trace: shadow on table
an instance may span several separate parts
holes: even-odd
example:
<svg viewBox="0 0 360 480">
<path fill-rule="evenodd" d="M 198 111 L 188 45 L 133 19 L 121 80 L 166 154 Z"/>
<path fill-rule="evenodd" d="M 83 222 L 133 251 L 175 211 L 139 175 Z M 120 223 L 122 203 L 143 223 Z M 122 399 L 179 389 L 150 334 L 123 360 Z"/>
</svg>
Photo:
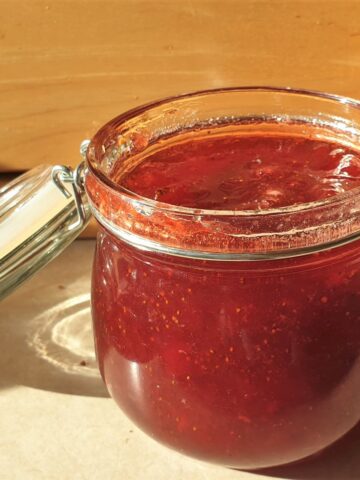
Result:
<svg viewBox="0 0 360 480">
<path fill-rule="evenodd" d="M 360 422 L 355 428 L 335 444 L 319 454 L 301 462 L 291 465 L 265 469 L 255 472 L 268 477 L 272 479 L 276 478 L 290 480 L 360 480 Z"/>
<path fill-rule="evenodd" d="M 18 385 L 24 385 L 35 388 L 62 393 L 101 397 L 107 397 L 108 393 L 101 379 L 96 363 L 93 341 L 90 306 L 90 294 L 71 295 L 66 299 L 66 295 L 58 292 L 54 297 L 55 301 L 50 308 L 43 309 L 41 294 L 33 288 L 27 284 L 24 292 L 16 292 L 0 305 L 0 389 L 9 388 Z M 29 313 L 35 311 L 40 313 L 33 315 Z"/>
</svg>

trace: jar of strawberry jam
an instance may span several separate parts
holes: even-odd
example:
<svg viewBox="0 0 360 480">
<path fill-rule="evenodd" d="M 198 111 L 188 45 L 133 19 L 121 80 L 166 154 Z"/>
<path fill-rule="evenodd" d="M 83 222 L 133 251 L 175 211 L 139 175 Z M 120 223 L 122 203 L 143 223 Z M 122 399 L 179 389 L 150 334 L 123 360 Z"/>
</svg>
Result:
<svg viewBox="0 0 360 480">
<path fill-rule="evenodd" d="M 92 280 L 92 305 L 95 345 L 100 371 L 110 394 L 133 422 L 155 439 L 189 456 L 231 467 L 253 469 L 297 461 L 325 449 L 356 425 L 360 417 L 360 106 L 355 100 L 319 93 L 272 88 L 235 88 L 201 92 L 167 99 L 126 112 L 103 126 L 86 146 L 86 164 L 73 172 L 63 167 L 40 169 L 2 190 L 0 209 L 7 215 L 0 226 L 0 288 L 5 294 L 63 248 L 86 223 L 92 211 L 99 224 Z M 24 224 L 32 225 L 31 244 L 25 242 Z M 55 192 L 63 197 L 61 207 L 55 199 Z M 19 216 L 22 210 L 28 214 L 23 224 Z"/>
</svg>

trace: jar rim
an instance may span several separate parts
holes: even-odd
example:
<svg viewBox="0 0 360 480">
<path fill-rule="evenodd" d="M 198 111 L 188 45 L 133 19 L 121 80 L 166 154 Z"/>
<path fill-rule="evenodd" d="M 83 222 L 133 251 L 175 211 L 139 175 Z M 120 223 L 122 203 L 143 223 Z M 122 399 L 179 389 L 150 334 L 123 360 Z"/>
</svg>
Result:
<svg viewBox="0 0 360 480">
<path fill-rule="evenodd" d="M 320 115 L 331 120 L 326 124 L 328 129 L 333 131 L 333 141 L 346 133 L 358 139 L 360 135 L 360 102 L 354 99 L 312 90 L 264 86 L 245 86 L 203 90 L 166 98 L 137 107 L 114 118 L 100 128 L 91 141 L 86 152 L 88 171 L 86 187 L 95 216 L 101 224 L 128 243 L 133 243 L 143 249 L 190 257 L 229 260 L 247 260 L 275 258 L 303 255 L 353 241 L 360 236 L 360 202 L 355 201 L 360 194 L 360 186 L 321 200 L 259 210 L 217 210 L 193 208 L 170 204 L 141 196 L 114 182 L 99 166 L 99 157 L 105 158 L 106 142 L 114 132 L 121 138 L 133 130 L 150 111 L 154 118 L 160 118 L 168 105 L 185 104 L 190 110 L 193 100 L 199 103 L 212 100 L 218 95 L 234 94 L 267 95 L 286 96 L 284 103 L 295 97 L 304 102 L 318 102 L 315 109 L 311 104 L 311 117 L 315 123 Z M 274 122 L 289 119 L 294 117 L 285 114 L 272 117 Z M 101 188 L 106 192 L 106 202 L 99 199 Z M 277 104 L 273 102 L 268 105 L 269 112 Z M 354 122 L 356 112 L 357 128 L 350 127 Z M 341 108 L 341 117 L 333 108 Z M 174 136 L 182 130 L 170 132 Z M 198 224 L 190 227 L 189 221 Z"/>
<path fill-rule="evenodd" d="M 154 208 L 191 215 L 197 215 L 202 214 L 218 216 L 262 216 L 278 214 L 290 214 L 296 212 L 309 210 L 321 206 L 337 204 L 360 193 L 360 186 L 320 200 L 294 204 L 276 208 L 271 208 L 247 210 L 243 209 L 239 210 L 230 210 L 202 209 L 172 204 L 155 200 L 138 194 L 118 184 L 98 169 L 95 166 L 94 158 L 89 154 L 92 145 L 96 144 L 97 140 L 107 134 L 109 130 L 117 127 L 122 123 L 134 118 L 153 108 L 165 105 L 178 100 L 203 96 L 209 94 L 214 94 L 242 92 L 269 92 L 304 96 L 329 100 L 344 105 L 348 105 L 356 108 L 360 110 L 360 101 L 349 97 L 314 90 L 304 89 L 294 89 L 290 87 L 256 86 L 243 86 L 239 87 L 229 87 L 212 89 L 200 90 L 188 93 L 171 96 L 147 103 L 126 111 L 110 120 L 97 131 L 93 137 L 89 145 L 86 156 L 87 165 L 91 172 L 103 183 L 109 188 L 121 194 L 129 196 L 145 205 Z"/>
</svg>

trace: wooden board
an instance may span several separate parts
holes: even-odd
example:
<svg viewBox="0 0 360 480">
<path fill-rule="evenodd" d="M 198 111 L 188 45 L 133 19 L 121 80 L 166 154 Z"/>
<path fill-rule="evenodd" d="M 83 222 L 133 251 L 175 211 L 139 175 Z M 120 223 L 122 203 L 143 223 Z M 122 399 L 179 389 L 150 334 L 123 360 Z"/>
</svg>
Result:
<svg viewBox="0 0 360 480">
<path fill-rule="evenodd" d="M 13 171 L 26 169 L 40 163 L 62 163 L 74 165 L 79 161 L 78 151 L 81 140 L 89 137 L 106 121 L 130 107 L 164 96 L 204 88 L 235 85 L 265 84 L 311 88 L 360 97 L 360 1 L 354 0 L 297 0 L 116 0 L 0 0 L 2 19 L 0 26 L 0 171 Z"/>
</svg>

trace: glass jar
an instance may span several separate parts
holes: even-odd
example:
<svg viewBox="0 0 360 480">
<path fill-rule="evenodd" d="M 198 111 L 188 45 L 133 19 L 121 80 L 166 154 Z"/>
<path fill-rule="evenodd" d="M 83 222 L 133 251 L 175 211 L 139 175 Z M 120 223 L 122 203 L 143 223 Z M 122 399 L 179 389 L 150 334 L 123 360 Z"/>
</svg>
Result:
<svg viewBox="0 0 360 480">
<path fill-rule="evenodd" d="M 73 238 L 92 212 L 99 223 L 92 282 L 92 305 L 95 345 L 101 374 L 111 395 L 130 418 L 152 437 L 181 452 L 200 459 L 232 467 L 252 469 L 293 462 L 319 452 L 334 442 L 356 425 L 360 416 L 360 242 L 359 188 L 320 201 L 275 209 L 251 211 L 202 210 L 171 205 L 144 198 L 114 182 L 114 172 L 129 170 L 162 139 L 176 138 L 178 132 L 212 131 L 219 128 L 261 132 L 280 131 L 297 135 L 331 139 L 343 145 L 359 146 L 360 105 L 352 100 L 320 93 L 271 88 L 237 88 L 201 92 L 168 99 L 132 110 L 116 118 L 100 129 L 86 148 L 86 174 L 66 172 L 73 190 L 67 190 L 72 214 L 78 213 L 69 237 Z M 31 272 L 53 255 L 45 250 L 40 261 L 32 262 Z M 22 249 L 6 253 L 5 260 L 23 258 Z M 12 289 L 23 277 L 13 275 Z M 43 237 L 33 234 L 41 246 Z M 81 178 L 85 178 L 85 195 Z"/>
</svg>

